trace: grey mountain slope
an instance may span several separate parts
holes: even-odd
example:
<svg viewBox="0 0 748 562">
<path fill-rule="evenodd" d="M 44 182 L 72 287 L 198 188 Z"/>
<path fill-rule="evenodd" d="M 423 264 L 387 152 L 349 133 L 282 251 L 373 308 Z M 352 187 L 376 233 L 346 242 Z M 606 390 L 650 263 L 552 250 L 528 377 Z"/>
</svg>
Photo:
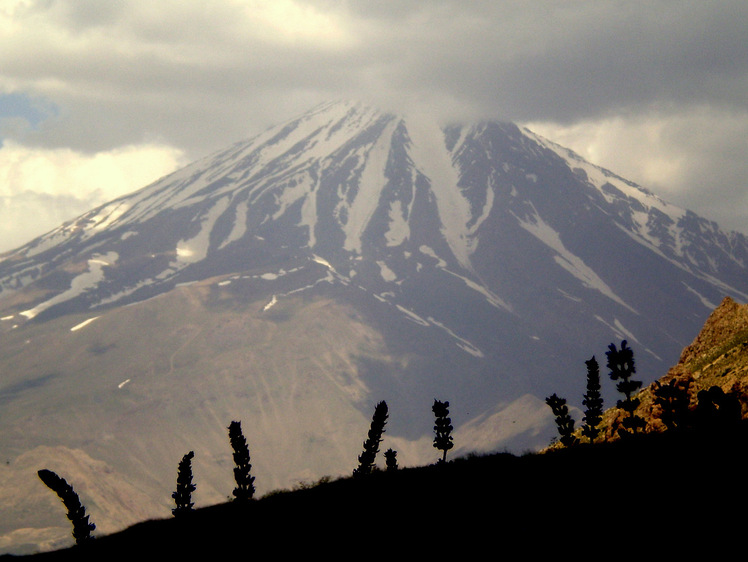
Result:
<svg viewBox="0 0 748 562">
<path fill-rule="evenodd" d="M 512 123 L 489 122 L 440 128 L 422 117 L 390 115 L 356 103 L 330 103 L 197 162 L 134 193 L 106 204 L 2 257 L 0 264 L 0 336 L 3 340 L 0 429 L 7 436 L 0 452 L 11 459 L 42 445 L 65 446 L 102 460 L 132 485 L 168 500 L 172 474 L 185 449 L 204 447 L 205 502 L 226 494 L 223 431 L 233 417 L 241 417 L 258 448 L 257 463 L 265 489 L 352 470 L 375 402 L 386 399 L 392 411 L 387 434 L 406 463 L 432 460 L 430 400 L 449 399 L 455 424 L 471 449 L 532 448 L 547 444 L 554 430 L 543 399 L 555 391 L 579 408 L 584 390 L 584 361 L 595 354 L 603 365 L 607 344 L 627 339 L 635 352 L 640 377 L 648 382 L 664 374 L 725 295 L 748 301 L 748 244 L 743 234 L 723 232 L 715 223 L 666 203 L 649 192 Z M 108 411 L 123 422 L 104 433 L 100 419 Z M 604 387 L 607 403 L 617 399 L 609 384 Z M 27 424 L 29 415 L 46 423 Z M 74 345 L 75 336 L 91 339 Z"/>
</svg>

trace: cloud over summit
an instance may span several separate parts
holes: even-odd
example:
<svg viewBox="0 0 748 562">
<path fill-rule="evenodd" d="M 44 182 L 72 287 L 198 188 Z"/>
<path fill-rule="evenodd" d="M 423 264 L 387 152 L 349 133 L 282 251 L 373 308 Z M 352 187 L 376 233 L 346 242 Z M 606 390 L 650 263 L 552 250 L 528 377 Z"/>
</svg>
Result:
<svg viewBox="0 0 748 562">
<path fill-rule="evenodd" d="M 744 156 L 748 151 L 748 3 L 735 0 L 709 1 L 558 2 L 549 0 L 492 2 L 439 0 L 434 2 L 289 0 L 261 1 L 220 0 L 100 2 L 96 1 L 10 0 L 0 10 L 0 105 L 12 98 L 34 100 L 58 111 L 34 118 L 30 111 L 0 112 L 0 135 L 31 151 L 66 150 L 90 157 L 129 147 L 141 147 L 147 159 L 153 146 L 170 147 L 189 160 L 199 157 L 330 99 L 355 98 L 390 107 L 420 107 L 448 118 L 498 118 L 533 124 L 588 157 L 598 154 L 606 160 L 596 162 L 636 181 L 653 181 L 681 206 L 707 205 L 696 210 L 733 228 L 742 223 L 735 203 L 747 196 Z"/>
</svg>

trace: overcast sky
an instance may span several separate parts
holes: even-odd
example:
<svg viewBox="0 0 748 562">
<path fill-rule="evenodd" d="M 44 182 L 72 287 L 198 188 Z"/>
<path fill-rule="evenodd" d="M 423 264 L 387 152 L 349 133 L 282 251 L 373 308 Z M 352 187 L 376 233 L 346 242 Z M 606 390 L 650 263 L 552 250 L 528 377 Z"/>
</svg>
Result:
<svg viewBox="0 0 748 562">
<path fill-rule="evenodd" d="M 254 0 L 0 0 L 0 251 L 12 249 L 99 204 L 143 186 L 182 165 L 295 116 L 325 100 L 345 98 L 358 99 L 399 111 L 426 107 L 442 120 L 490 118 L 513 120 L 650 189 L 668 201 L 689 209 L 728 228 L 748 233 L 748 0 Z"/>
</svg>

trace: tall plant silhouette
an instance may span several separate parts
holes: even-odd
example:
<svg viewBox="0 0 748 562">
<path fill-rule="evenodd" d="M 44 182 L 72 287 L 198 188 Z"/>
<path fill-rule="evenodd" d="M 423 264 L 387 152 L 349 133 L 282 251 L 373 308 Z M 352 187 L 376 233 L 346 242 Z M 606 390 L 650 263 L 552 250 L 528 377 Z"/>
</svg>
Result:
<svg viewBox="0 0 748 562">
<path fill-rule="evenodd" d="M 601 394 L 601 388 L 599 370 L 599 365 L 594 355 L 591 359 L 585 362 L 587 369 L 587 389 L 583 399 L 582 403 L 586 408 L 583 418 L 582 434 L 592 443 L 600 432 L 599 424 L 601 423 L 603 412 L 603 400 Z"/>
<path fill-rule="evenodd" d="M 178 466 L 177 484 L 176 489 L 172 494 L 176 507 L 171 510 L 175 517 L 182 517 L 192 512 L 194 504 L 191 499 L 192 493 L 196 490 L 196 486 L 193 482 L 192 461 L 195 452 L 191 451 L 183 456 Z"/>
<path fill-rule="evenodd" d="M 435 435 L 433 443 L 434 447 L 442 452 L 442 457 L 439 462 L 446 462 L 446 457 L 449 450 L 453 448 L 453 439 L 451 435 L 453 428 L 449 414 L 449 401 L 442 402 L 435 399 L 432 406 L 432 410 L 436 418 L 434 427 Z"/>
<path fill-rule="evenodd" d="M 255 478 L 251 474 L 251 469 L 249 449 L 241 428 L 241 422 L 237 421 L 232 421 L 228 429 L 230 441 L 233 451 L 233 459 L 235 464 L 234 473 L 236 485 L 233 494 L 237 502 L 247 502 L 252 499 L 255 491 L 254 482 Z"/>
<path fill-rule="evenodd" d="M 381 401 L 376 405 L 367 438 L 363 444 L 363 452 L 358 456 L 359 466 L 353 472 L 353 477 L 359 477 L 369 474 L 373 471 L 375 460 L 379 450 L 379 446 L 382 440 L 382 436 L 388 416 L 388 408 L 385 401 Z"/>
<path fill-rule="evenodd" d="M 621 436 L 635 434 L 645 426 L 645 421 L 634 413 L 641 402 L 635 396 L 642 385 L 642 381 L 631 379 L 636 372 L 632 349 L 627 346 L 627 340 L 622 340 L 620 349 L 616 348 L 615 344 L 611 343 L 607 352 L 607 366 L 610 371 L 609 376 L 614 381 L 618 381 L 616 385 L 617 390 L 624 395 L 626 399 L 617 401 L 617 406 L 624 410 L 627 414 L 622 421 L 622 427 L 618 429 Z"/>
<path fill-rule="evenodd" d="M 546 399 L 546 403 L 552 410 L 560 437 L 560 441 L 565 447 L 570 447 L 576 444 L 578 440 L 574 433 L 575 420 L 571 417 L 567 406 L 565 398 L 558 397 L 555 393 Z"/>
<path fill-rule="evenodd" d="M 84 545 L 92 538 L 91 533 L 96 528 L 94 524 L 89 521 L 89 517 L 85 512 L 85 508 L 81 503 L 78 495 L 70 484 L 65 480 L 52 471 L 47 469 L 38 470 L 38 475 L 42 482 L 59 496 L 67 510 L 67 517 L 71 522 L 73 526 L 72 534 L 76 542 L 76 545 Z"/>
</svg>

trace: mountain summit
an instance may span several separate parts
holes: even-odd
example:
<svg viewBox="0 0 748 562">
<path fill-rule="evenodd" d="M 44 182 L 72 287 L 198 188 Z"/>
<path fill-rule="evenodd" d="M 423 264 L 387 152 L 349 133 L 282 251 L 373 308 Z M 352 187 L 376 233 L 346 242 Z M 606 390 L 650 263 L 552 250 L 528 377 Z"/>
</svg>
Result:
<svg viewBox="0 0 748 562">
<path fill-rule="evenodd" d="M 236 271 L 270 253 L 318 255 L 349 277 L 375 266 L 385 286 L 419 284 L 422 267 L 459 277 L 493 306 L 510 311 L 517 302 L 511 280 L 496 270 L 525 268 L 524 262 L 552 261 L 582 286 L 637 314 L 636 300 L 615 278 L 631 283 L 611 264 L 633 261 L 626 250 L 632 242 L 700 281 L 684 282 L 674 297 L 716 301 L 704 284 L 745 297 L 746 287 L 739 281 L 745 270 L 746 237 L 723 232 L 714 223 L 666 203 L 640 187 L 584 161 L 570 151 L 508 123 L 491 122 L 442 128 L 427 120 L 386 114 L 361 104 L 333 102 L 197 162 L 141 190 L 101 206 L 12 252 L 0 264 L 0 297 L 38 281 L 63 264 L 78 263 L 85 269 L 59 278 L 46 299 L 19 313 L 28 318 L 137 301 L 185 282 Z M 517 264 L 517 254 L 530 254 Z M 520 246 L 511 254 L 507 246 Z"/>
<path fill-rule="evenodd" d="M 206 499 L 221 498 L 225 426 L 241 417 L 257 462 L 258 486 L 279 486 L 352 469 L 375 402 L 385 399 L 391 408 L 387 435 L 405 462 L 429 462 L 432 456 L 430 406 L 434 398 L 450 400 L 456 430 L 455 451 L 545 446 L 554 430 L 543 398 L 555 392 L 579 403 L 584 390 L 584 361 L 624 338 L 635 351 L 640 378 L 649 383 L 667 370 L 725 296 L 748 301 L 748 242 L 743 234 L 722 231 L 717 224 L 665 202 L 648 191 L 513 123 L 492 121 L 443 127 L 421 116 L 398 116 L 356 103 L 332 102 L 194 163 L 134 193 L 108 203 L 1 257 L 0 267 L 0 326 L 3 338 L 0 431 L 12 437 L 0 449 L 16 465 L 43 446 L 60 446 L 106 464 L 137 490 L 160 490 L 167 504 L 175 464 L 187 450 L 203 447 Z"/>
</svg>

